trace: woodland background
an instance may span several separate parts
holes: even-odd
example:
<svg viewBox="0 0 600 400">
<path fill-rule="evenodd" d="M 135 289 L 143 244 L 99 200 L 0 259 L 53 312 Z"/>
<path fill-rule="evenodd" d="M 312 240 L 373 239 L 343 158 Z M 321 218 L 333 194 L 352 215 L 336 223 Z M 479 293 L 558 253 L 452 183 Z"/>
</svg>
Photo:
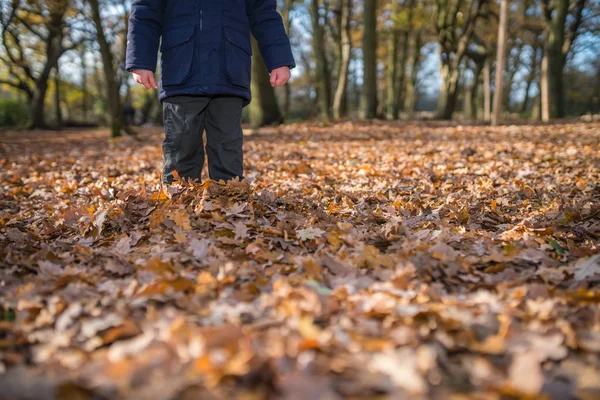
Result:
<svg viewBox="0 0 600 400">
<path fill-rule="evenodd" d="M 545 121 L 600 112 L 600 0 L 529 0 L 507 1 L 506 35 L 499 41 L 500 2 L 485 0 L 401 0 L 374 1 L 338 0 L 279 0 L 279 8 L 291 39 L 298 66 L 289 85 L 279 91 L 271 89 L 258 51 L 254 51 L 254 100 L 246 118 L 255 126 L 275 124 L 284 120 L 360 118 L 410 119 L 431 118 L 487 121 L 491 119 L 495 92 L 498 48 L 505 56 L 500 65 L 503 79 L 500 104 L 503 118 L 522 118 Z M 161 111 L 155 94 L 136 86 L 123 68 L 128 17 L 131 6 L 130 0 L 2 0 L 0 8 L 0 126 L 26 126 L 30 128 L 92 125 L 113 126 L 113 135 L 118 135 L 123 125 L 123 106 L 130 103 L 137 111 L 135 123 L 160 123 Z"/>
</svg>

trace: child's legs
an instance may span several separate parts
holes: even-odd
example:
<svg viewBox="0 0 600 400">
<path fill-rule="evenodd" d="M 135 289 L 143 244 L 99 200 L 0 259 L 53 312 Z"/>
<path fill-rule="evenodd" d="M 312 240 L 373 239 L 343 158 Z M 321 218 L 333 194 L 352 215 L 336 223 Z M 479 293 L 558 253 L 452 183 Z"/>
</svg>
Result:
<svg viewBox="0 0 600 400">
<path fill-rule="evenodd" d="M 206 128 L 207 136 L 207 150 L 209 173 L 211 179 L 217 181 L 222 180 L 227 181 L 236 177 L 243 179 L 243 134 L 241 126 L 242 115 L 243 99 L 239 97 L 220 96 L 212 99 L 208 107 L 207 114 Z"/>
<path fill-rule="evenodd" d="M 206 109 L 211 100 L 209 97 L 176 96 L 165 99 L 163 103 L 163 115 L 166 135 L 163 144 L 164 165 L 163 170 L 163 182 L 169 184 L 173 182 L 173 170 L 177 171 L 180 177 L 200 181 L 204 160 L 204 152 L 202 136 L 206 123 Z"/>
</svg>

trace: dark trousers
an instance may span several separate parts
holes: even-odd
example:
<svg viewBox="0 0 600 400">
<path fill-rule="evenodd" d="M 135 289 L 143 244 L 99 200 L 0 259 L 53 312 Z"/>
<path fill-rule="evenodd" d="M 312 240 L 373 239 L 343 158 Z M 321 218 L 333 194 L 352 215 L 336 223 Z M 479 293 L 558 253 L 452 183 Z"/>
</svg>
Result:
<svg viewBox="0 0 600 400">
<path fill-rule="evenodd" d="M 168 98 L 163 101 L 164 124 L 166 133 L 163 145 L 164 164 L 163 173 L 163 183 L 172 184 L 174 169 L 182 179 L 200 181 L 205 155 L 203 140 L 203 133 L 206 129 L 206 149 L 210 179 L 217 181 L 222 180 L 227 181 L 236 177 L 243 179 L 243 135 L 241 126 L 243 99 L 238 97 L 224 96 L 207 97 L 203 96 L 177 96 Z"/>
</svg>

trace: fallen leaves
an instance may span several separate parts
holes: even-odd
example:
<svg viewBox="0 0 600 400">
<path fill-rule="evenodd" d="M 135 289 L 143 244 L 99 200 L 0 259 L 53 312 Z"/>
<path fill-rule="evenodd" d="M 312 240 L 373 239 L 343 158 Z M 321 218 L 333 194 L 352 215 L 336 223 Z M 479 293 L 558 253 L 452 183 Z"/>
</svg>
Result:
<svg viewBox="0 0 600 400">
<path fill-rule="evenodd" d="M 585 124 L 490 128 L 431 123 L 399 125 L 374 121 L 370 124 L 347 123 L 326 127 L 304 124 L 286 126 L 246 140 L 246 174 L 253 182 L 178 184 L 160 191 L 160 130 L 155 130 L 144 144 L 122 140 L 107 146 L 100 137 L 75 142 L 68 150 L 71 165 L 64 164 L 64 145 L 28 143 L 26 156 L 17 151 L 0 171 L 0 384 L 18 390 L 35 383 L 70 397 L 161 398 L 346 398 L 395 398 L 512 397 L 591 398 L 600 392 L 598 305 L 600 301 L 600 217 L 599 126 Z"/>
</svg>

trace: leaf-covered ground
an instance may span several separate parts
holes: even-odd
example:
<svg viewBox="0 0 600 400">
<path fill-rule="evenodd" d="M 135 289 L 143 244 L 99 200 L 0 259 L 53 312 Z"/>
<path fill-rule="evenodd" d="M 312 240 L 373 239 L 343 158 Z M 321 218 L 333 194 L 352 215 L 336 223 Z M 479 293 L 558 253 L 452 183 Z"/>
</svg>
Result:
<svg viewBox="0 0 600 400">
<path fill-rule="evenodd" d="M 182 185 L 170 198 L 159 191 L 161 129 L 144 130 L 141 142 L 126 138 L 110 143 L 104 131 L 2 134 L 0 167 L 0 398 L 178 399 L 509 398 L 600 399 L 600 124 L 489 127 L 436 124 L 344 124 L 327 127 L 299 124 L 254 133 L 246 139 L 246 170 L 251 186 L 249 194 L 230 184 L 222 195 L 203 198 L 203 187 Z"/>
</svg>

